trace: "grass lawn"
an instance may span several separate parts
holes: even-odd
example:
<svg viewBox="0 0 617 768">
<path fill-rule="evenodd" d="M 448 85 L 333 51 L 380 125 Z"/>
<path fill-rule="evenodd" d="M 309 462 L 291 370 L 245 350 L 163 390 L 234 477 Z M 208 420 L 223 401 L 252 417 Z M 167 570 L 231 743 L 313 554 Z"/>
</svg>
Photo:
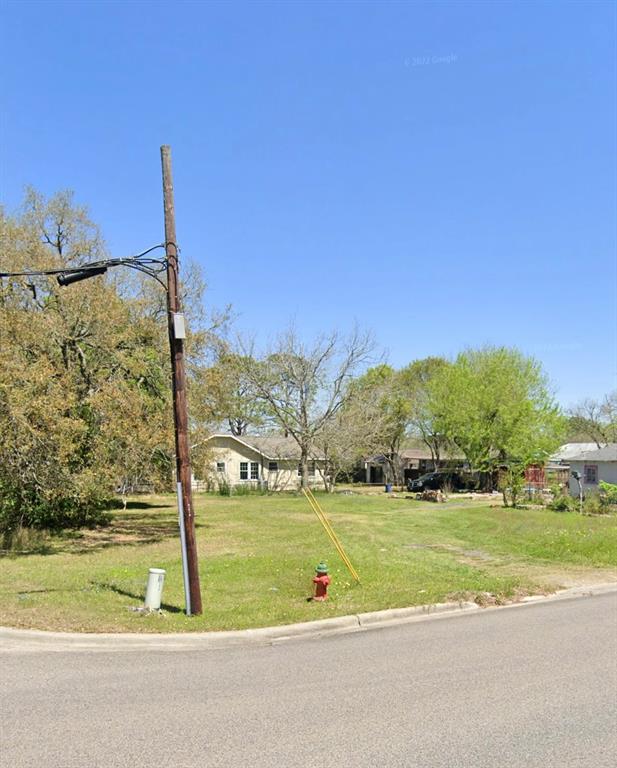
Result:
<svg viewBox="0 0 617 768">
<path fill-rule="evenodd" d="M 574 584 L 617 580 L 617 519 L 613 517 L 588 517 L 539 509 L 509 510 L 486 503 L 456 499 L 440 505 L 383 495 L 318 496 L 362 581 L 356 586 L 304 498 L 292 495 L 225 497 L 196 494 L 195 501 L 204 615 L 190 618 L 183 615 L 183 589 L 175 496 L 155 496 L 133 499 L 126 512 L 116 511 L 110 527 L 76 532 L 47 539 L 43 554 L 15 554 L 3 556 L 0 565 L 0 625 L 57 630 L 131 632 L 209 631 L 274 625 L 386 608 L 418 605 L 463 597 L 491 603 Z M 162 614 L 145 616 L 128 610 L 142 603 L 148 567 L 167 569 Z M 326 604 L 307 602 L 315 566 L 322 558 L 328 562 L 333 581 Z"/>
</svg>

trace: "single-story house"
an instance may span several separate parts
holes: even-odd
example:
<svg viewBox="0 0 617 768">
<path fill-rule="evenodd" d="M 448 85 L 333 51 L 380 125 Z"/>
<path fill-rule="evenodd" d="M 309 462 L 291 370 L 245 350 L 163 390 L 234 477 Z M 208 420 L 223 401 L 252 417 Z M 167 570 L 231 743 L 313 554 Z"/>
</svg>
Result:
<svg viewBox="0 0 617 768">
<path fill-rule="evenodd" d="M 225 485 L 230 486 L 246 485 L 267 488 L 271 490 L 293 490 L 300 487 L 302 476 L 299 446 L 293 438 L 276 435 L 259 436 L 251 435 L 234 436 L 228 433 L 210 435 L 206 442 L 212 451 L 213 459 L 209 466 L 208 479 L 209 484 L 218 487 Z M 309 486 L 323 482 L 324 458 L 313 457 L 309 460 L 308 475 Z"/>
<path fill-rule="evenodd" d="M 561 447 L 550 459 L 551 464 L 556 464 L 569 467 L 570 473 L 577 471 L 580 475 L 583 492 L 587 493 L 599 490 L 599 481 L 617 484 L 617 443 L 608 443 L 599 447 L 596 443 L 569 443 Z M 570 476 L 569 483 L 570 493 L 575 496 L 579 496 L 579 487 L 575 478 Z"/>
</svg>

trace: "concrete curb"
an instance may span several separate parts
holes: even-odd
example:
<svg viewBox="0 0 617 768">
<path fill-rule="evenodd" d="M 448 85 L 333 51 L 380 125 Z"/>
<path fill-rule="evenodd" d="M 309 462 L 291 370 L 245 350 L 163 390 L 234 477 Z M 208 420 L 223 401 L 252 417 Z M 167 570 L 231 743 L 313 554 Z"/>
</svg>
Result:
<svg viewBox="0 0 617 768">
<path fill-rule="evenodd" d="M 244 630 L 197 633 L 150 634 L 142 633 L 73 633 L 0 627 L 0 651 L 35 652 L 97 651 L 101 652 L 163 650 L 213 650 L 233 647 L 273 645 L 300 638 L 312 638 L 363 631 L 415 622 L 475 613 L 485 609 L 472 602 L 451 602 L 405 608 L 391 609 L 288 625 Z M 566 589 L 550 595 L 525 596 L 520 602 L 499 606 L 491 606 L 488 610 L 521 608 L 535 603 L 594 596 L 617 592 L 617 582 Z"/>
<path fill-rule="evenodd" d="M 360 627 L 367 628 L 405 623 L 409 621 L 445 613 L 460 612 L 481 609 L 475 602 L 451 602 L 449 603 L 442 603 L 372 612 L 358 614 L 357 617 Z"/>
</svg>

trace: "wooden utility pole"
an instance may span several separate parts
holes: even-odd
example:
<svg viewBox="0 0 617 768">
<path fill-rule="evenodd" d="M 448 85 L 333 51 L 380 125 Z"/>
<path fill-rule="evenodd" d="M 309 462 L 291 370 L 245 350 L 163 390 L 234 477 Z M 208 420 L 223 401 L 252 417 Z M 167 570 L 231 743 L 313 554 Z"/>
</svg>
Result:
<svg viewBox="0 0 617 768">
<path fill-rule="evenodd" d="M 201 614 L 202 610 L 191 486 L 191 472 L 188 430 L 188 416 L 184 359 L 184 327 L 183 318 L 178 316 L 181 311 L 178 282 L 178 250 L 176 241 L 175 218 L 170 147 L 165 145 L 161 147 L 167 270 L 167 290 L 168 324 L 172 369 L 176 456 L 176 478 L 178 486 L 178 500 L 183 556 L 187 614 Z"/>
</svg>

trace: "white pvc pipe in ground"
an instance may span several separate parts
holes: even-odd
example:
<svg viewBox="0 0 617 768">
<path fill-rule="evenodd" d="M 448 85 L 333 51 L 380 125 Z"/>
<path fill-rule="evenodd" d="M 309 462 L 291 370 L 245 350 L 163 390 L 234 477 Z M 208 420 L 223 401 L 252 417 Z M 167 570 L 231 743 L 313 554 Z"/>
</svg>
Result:
<svg viewBox="0 0 617 768">
<path fill-rule="evenodd" d="M 145 607 L 150 610 L 159 610 L 161 604 L 163 588 L 166 570 L 158 568 L 150 568 L 149 570 L 145 600 Z"/>
</svg>

